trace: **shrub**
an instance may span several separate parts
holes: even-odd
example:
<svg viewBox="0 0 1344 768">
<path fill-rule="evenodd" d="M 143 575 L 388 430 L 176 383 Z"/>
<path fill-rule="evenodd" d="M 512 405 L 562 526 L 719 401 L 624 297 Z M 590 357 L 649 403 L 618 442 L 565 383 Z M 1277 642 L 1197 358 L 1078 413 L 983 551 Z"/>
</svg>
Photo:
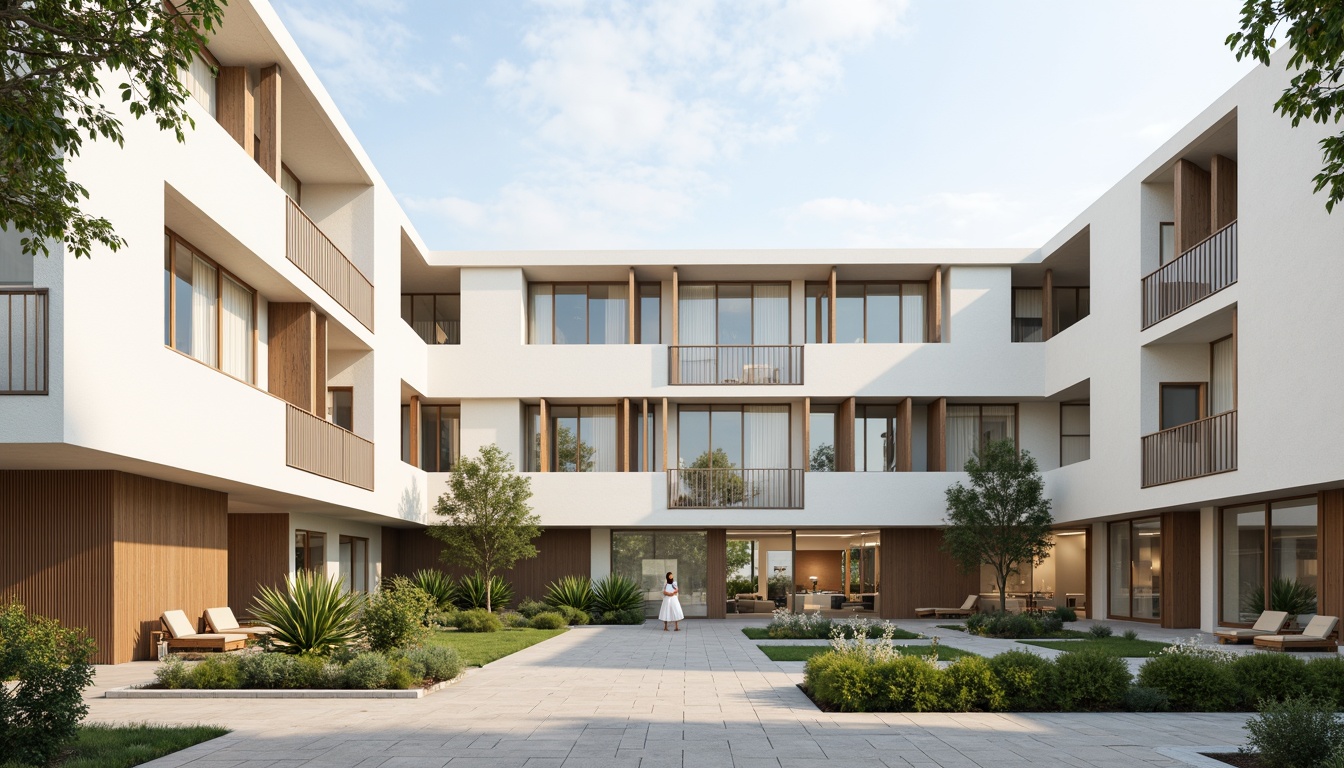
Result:
<svg viewBox="0 0 1344 768">
<path fill-rule="evenodd" d="M 1272 653 L 1257 653 L 1241 656 L 1230 665 L 1233 680 L 1240 692 L 1239 705 L 1246 709 L 1255 709 L 1262 700 L 1281 701 L 1293 696 L 1301 695 L 1311 689 L 1311 676 L 1305 663 L 1286 654 Z"/>
<path fill-rule="evenodd" d="M 1053 612 L 1062 622 L 1069 623 L 1077 621 L 1077 615 L 1075 609 L 1067 606 L 1056 606 Z"/>
<path fill-rule="evenodd" d="M 817 700 L 846 712 L 862 712 L 883 709 L 883 702 L 877 700 L 878 685 L 871 664 L 856 656 L 828 652 L 811 657 L 805 664 L 804 683 Z"/>
<path fill-rule="evenodd" d="M 84 636 L 82 631 L 66 628 L 54 619 L 31 615 L 17 602 L 0 606 L 0 681 L 15 680 L 18 684 L 12 688 L 0 682 L 0 756 L 22 762 L 46 766 L 75 737 L 79 723 L 89 711 L 82 698 L 82 692 L 93 680 L 93 669 L 89 662 L 96 651 L 93 641 Z"/>
<path fill-rule="evenodd" d="M 903 655 L 872 665 L 871 673 L 877 694 L 875 705 L 890 711 L 905 711 L 922 712 L 939 711 L 944 708 L 945 675 L 937 666 L 924 657 L 913 655 Z"/>
<path fill-rule="evenodd" d="M 444 610 L 438 610 L 432 611 L 429 617 L 428 623 L 430 627 L 444 628 L 456 626 L 458 612 L 456 608 L 451 608 Z"/>
<path fill-rule="evenodd" d="M 1165 692 L 1158 689 L 1141 686 L 1133 686 L 1127 690 L 1122 701 L 1122 706 L 1126 711 L 1135 712 L 1151 712 L 1166 711 L 1169 707 L 1169 699 Z"/>
<path fill-rule="evenodd" d="M 985 659 L 977 656 L 965 656 L 956 660 L 943 671 L 943 706 L 950 711 L 995 711 L 1004 709 L 1006 705 L 1005 691 Z"/>
<path fill-rule="evenodd" d="M 188 671 L 187 687 L 197 689 L 236 689 L 240 687 L 242 680 L 237 663 L 234 657 L 223 655 L 213 655 L 205 658 Z"/>
<path fill-rule="evenodd" d="M 562 606 L 558 606 L 556 610 L 566 619 L 566 623 L 570 625 L 586 625 L 590 623 L 591 619 L 590 615 L 586 612 L 567 605 Z"/>
<path fill-rule="evenodd" d="M 1036 620 L 1040 626 L 1042 634 L 1048 635 L 1060 632 L 1063 628 L 1063 620 L 1053 613 L 1046 613 L 1038 616 Z"/>
<path fill-rule="evenodd" d="M 529 626 L 530 618 L 521 613 L 513 611 L 506 611 L 498 614 L 500 621 L 504 627 L 513 628 L 524 628 Z"/>
<path fill-rule="evenodd" d="M 435 607 L 435 599 L 430 594 L 416 586 L 407 578 L 398 576 L 388 581 L 383 588 L 368 599 L 360 622 L 369 644 L 370 649 L 377 652 L 384 652 L 419 642 L 427 631 L 425 625 L 426 618 Z"/>
<path fill-rule="evenodd" d="M 465 610 L 486 608 L 486 580 L 479 574 L 464 577 L 459 583 L 456 603 L 458 607 Z M 513 595 L 512 587 L 501 577 L 497 575 L 490 578 L 491 609 L 498 609 L 507 607 L 512 601 Z"/>
<path fill-rule="evenodd" d="M 391 665 L 384 654 L 374 651 L 358 654 L 344 669 L 344 682 L 347 687 L 354 689 L 372 689 L 381 688 L 385 683 L 391 671 Z"/>
<path fill-rule="evenodd" d="M 967 630 L 971 633 L 989 637 L 1013 639 L 1017 639 L 1040 636 L 1044 632 L 1040 622 L 1030 616 L 1023 614 L 973 614 L 967 621 Z"/>
<path fill-rule="evenodd" d="M 245 654 L 239 657 L 237 663 L 240 679 L 240 686 L 244 688 L 273 689 L 301 687 L 295 683 L 302 673 L 297 657 L 288 654 L 269 652 Z"/>
<path fill-rule="evenodd" d="M 643 591 L 637 582 L 625 576 L 613 573 L 593 584 L 593 610 L 603 612 L 618 612 L 639 609 L 642 613 L 644 605 Z"/>
<path fill-rule="evenodd" d="M 424 686 L 424 678 L 417 675 L 407 660 L 403 658 L 390 661 L 388 675 L 382 687 L 389 689 L 407 689 Z"/>
<path fill-rule="evenodd" d="M 590 578 L 579 576 L 566 576 L 548 585 L 545 601 L 548 605 L 554 608 L 569 607 L 585 613 L 591 609 L 594 599 L 592 584 Z"/>
<path fill-rule="evenodd" d="M 551 609 L 549 605 L 542 601 L 527 598 L 520 602 L 517 607 L 517 612 L 529 619 L 540 613 Z"/>
<path fill-rule="evenodd" d="M 441 571 L 433 569 L 421 569 L 413 573 L 409 579 L 410 583 L 430 596 L 439 610 L 444 611 L 453 609 L 457 595 L 457 587 L 452 577 Z"/>
<path fill-rule="evenodd" d="M 785 608 L 780 608 L 773 611 L 771 621 L 767 628 L 768 636 L 772 639 L 818 639 L 830 637 L 833 621 L 823 617 L 819 611 L 812 614 L 802 613 L 794 613 Z"/>
<path fill-rule="evenodd" d="M 736 595 L 741 594 L 757 594 L 759 586 L 757 580 L 747 577 L 742 577 L 741 576 L 728 578 L 726 585 L 726 593 L 730 599 Z"/>
<path fill-rule="evenodd" d="M 320 689 L 339 689 L 345 686 L 344 668 L 339 664 L 317 656 L 300 656 L 297 660 L 297 665 L 292 685 L 286 687 Z"/>
<path fill-rule="evenodd" d="M 1106 624 L 1095 624 L 1089 628 L 1088 632 L 1091 637 L 1097 639 L 1102 639 L 1111 637 L 1113 633 L 1112 627 Z"/>
<path fill-rule="evenodd" d="M 457 620 L 457 628 L 463 632 L 494 632 L 502 629 L 502 623 L 497 615 L 482 609 L 470 609 L 459 612 Z"/>
<path fill-rule="evenodd" d="M 167 689 L 179 689 L 187 687 L 189 670 L 181 656 L 174 654 L 169 654 L 155 671 L 155 679 L 157 684 Z"/>
<path fill-rule="evenodd" d="M 1015 650 L 1001 653 L 990 658 L 988 664 L 1002 687 L 1005 695 L 1005 708 L 1014 711 L 1029 711 L 1045 709 L 1053 699 L 1054 666 L 1052 662 L 1028 651 Z"/>
<path fill-rule="evenodd" d="M 607 611 L 603 612 L 598 615 L 598 623 L 603 624 L 613 624 L 634 625 L 643 624 L 645 620 L 643 609 L 640 607 L 618 611 Z"/>
<path fill-rule="evenodd" d="M 1138 639 L 1138 632 L 1132 629 L 1127 629 L 1129 630 L 1125 630 L 1122 636 L 1125 640 L 1133 641 Z"/>
<path fill-rule="evenodd" d="M 404 652 L 404 659 L 411 675 L 419 681 L 427 680 L 438 681 L 455 679 L 463 670 L 463 662 L 456 649 L 444 646 L 428 646 L 408 649 Z"/>
<path fill-rule="evenodd" d="M 1113 709 L 1118 706 L 1132 681 L 1126 661 L 1099 650 L 1085 649 L 1061 654 L 1055 661 L 1056 677 L 1055 700 L 1061 711 L 1083 711 Z"/>
<path fill-rule="evenodd" d="M 1160 691 L 1167 695 L 1171 709 L 1181 711 L 1227 711 L 1239 701 L 1237 687 L 1228 664 L 1205 655 L 1182 653 L 1162 653 L 1151 658 L 1139 669 L 1138 685 Z"/>
<path fill-rule="evenodd" d="M 558 612 L 543 612 L 532 618 L 530 622 L 530 626 L 535 629 L 559 629 L 565 627 L 568 623 L 564 616 Z"/>
<path fill-rule="evenodd" d="M 285 652 L 326 655 L 357 640 L 360 633 L 358 618 L 365 599 L 362 592 L 346 592 L 342 578 L 329 579 L 325 574 L 304 570 L 288 578 L 285 592 L 263 585 L 250 612 L 260 621 L 274 628 L 272 639 L 278 649 Z"/>
<path fill-rule="evenodd" d="M 1261 762 L 1269 768 L 1313 768 L 1344 748 L 1344 724 L 1335 717 L 1334 704 L 1308 695 L 1278 701 L 1266 701 L 1259 707 L 1259 714 L 1246 722 L 1248 748 L 1242 750 L 1258 752 Z"/>
<path fill-rule="evenodd" d="M 1334 702 L 1337 708 L 1344 709 L 1344 658 L 1335 657 L 1314 659 L 1307 663 L 1310 680 L 1310 691 L 1319 698 Z"/>
</svg>

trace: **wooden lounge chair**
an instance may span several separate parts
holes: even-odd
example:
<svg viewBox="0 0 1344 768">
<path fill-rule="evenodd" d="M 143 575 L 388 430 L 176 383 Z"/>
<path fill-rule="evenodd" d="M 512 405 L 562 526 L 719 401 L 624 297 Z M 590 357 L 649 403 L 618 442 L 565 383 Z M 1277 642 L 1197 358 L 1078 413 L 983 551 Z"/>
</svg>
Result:
<svg viewBox="0 0 1344 768">
<path fill-rule="evenodd" d="M 168 610 L 161 615 L 161 622 L 168 635 L 169 650 L 204 650 L 227 651 L 245 648 L 248 637 L 244 634 L 197 633 L 184 612 L 180 610 Z"/>
<path fill-rule="evenodd" d="M 916 617 L 925 617 L 934 616 L 938 618 L 964 618 L 975 612 L 978 595 L 972 594 L 967 596 L 961 608 L 915 608 Z"/>
<path fill-rule="evenodd" d="M 252 639 L 269 635 L 274 632 L 274 628 L 267 626 L 241 626 L 232 611 L 229 607 L 206 608 L 203 618 L 208 631 L 214 633 L 245 634 Z"/>
<path fill-rule="evenodd" d="M 1258 636 L 1253 639 L 1254 646 L 1277 651 L 1292 650 L 1334 650 L 1338 644 L 1331 636 L 1334 632 L 1338 623 L 1338 617 L 1317 615 L 1308 624 L 1300 635 L 1274 635 Z"/>
<path fill-rule="evenodd" d="M 1245 641 L 1250 641 L 1259 636 L 1278 635 L 1287 621 L 1287 613 L 1282 611 L 1264 611 L 1260 616 L 1252 628 L 1218 628 L 1214 633 L 1220 644 L 1238 644 Z"/>
</svg>

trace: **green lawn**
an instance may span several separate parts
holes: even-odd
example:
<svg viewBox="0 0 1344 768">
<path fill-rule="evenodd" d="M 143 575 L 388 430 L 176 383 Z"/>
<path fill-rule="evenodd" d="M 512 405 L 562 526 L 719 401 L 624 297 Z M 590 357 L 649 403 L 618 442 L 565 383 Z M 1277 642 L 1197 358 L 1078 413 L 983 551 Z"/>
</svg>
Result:
<svg viewBox="0 0 1344 768">
<path fill-rule="evenodd" d="M 1098 649 L 1116 657 L 1147 657 L 1169 645 L 1166 643 L 1139 639 L 1131 640 L 1116 636 L 1098 639 L 1087 636 L 1088 639 L 1055 641 L 1029 640 L 1018 641 L 1028 645 L 1064 651 L 1087 649 Z"/>
<path fill-rule="evenodd" d="M 445 631 L 435 632 L 427 639 L 428 644 L 448 646 L 457 649 L 467 665 L 481 666 L 556 636 L 566 631 L 565 629 L 551 630 L 543 630 L 524 628 L 507 628 L 497 632 L 489 633 L 467 633 L 455 631 Z"/>
<path fill-rule="evenodd" d="M 86 725 L 80 727 L 77 739 L 68 751 L 52 765 L 58 768 L 130 768 L 228 733 L 227 729 L 208 726 L 191 726 L 185 727 L 138 724 L 125 726 Z M 3 762 L 3 767 L 16 764 Z"/>
<path fill-rule="evenodd" d="M 805 661 L 815 655 L 831 650 L 829 646 L 777 646 L 757 645 L 772 661 Z M 975 654 L 946 646 L 940 645 L 938 651 L 940 660 L 951 660 L 965 656 L 974 656 Z M 909 646 L 900 646 L 902 653 L 909 655 L 927 655 L 931 650 L 931 645 L 911 645 Z"/>
<path fill-rule="evenodd" d="M 741 630 L 749 639 L 756 640 L 765 640 L 774 639 L 769 636 L 767 629 L 758 627 L 745 627 Z M 897 629 L 893 635 L 893 639 L 902 640 L 918 639 L 920 635 L 908 631 Z M 811 639 L 829 639 L 829 635 L 824 637 L 810 638 Z M 787 638 L 790 639 L 803 639 L 801 638 Z"/>
</svg>

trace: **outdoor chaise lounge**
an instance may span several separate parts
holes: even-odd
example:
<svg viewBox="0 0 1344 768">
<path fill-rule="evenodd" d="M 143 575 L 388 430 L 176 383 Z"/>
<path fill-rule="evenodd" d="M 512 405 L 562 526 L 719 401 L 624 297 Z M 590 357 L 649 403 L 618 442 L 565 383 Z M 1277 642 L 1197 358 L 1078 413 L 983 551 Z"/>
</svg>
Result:
<svg viewBox="0 0 1344 768">
<path fill-rule="evenodd" d="M 1231 643 L 1236 644 L 1246 641 L 1250 641 L 1259 636 L 1278 635 L 1287 621 L 1287 613 L 1282 611 L 1264 611 L 1251 628 L 1218 628 L 1214 633 L 1221 644 Z"/>
<path fill-rule="evenodd" d="M 244 648 L 248 639 L 246 634 L 231 634 L 197 633 L 184 612 L 180 610 L 168 610 L 161 615 L 161 622 L 168 634 L 169 651 L 181 649 L 228 651 Z"/>
<path fill-rule="evenodd" d="M 1278 651 L 1291 650 L 1334 650 L 1338 643 L 1330 637 L 1334 632 L 1338 623 L 1338 617 L 1317 615 L 1308 624 L 1300 635 L 1276 635 L 1256 636 L 1253 641 L 1255 646 Z"/>
<path fill-rule="evenodd" d="M 915 608 L 916 617 L 926 617 L 934 616 L 940 618 L 963 618 L 971 615 L 976 609 L 977 595 L 973 594 L 967 596 L 961 608 Z"/>
<path fill-rule="evenodd" d="M 271 634 L 275 630 L 268 626 L 241 626 L 230 607 L 223 607 L 207 608 L 204 613 L 204 620 L 207 630 L 214 633 L 244 634 L 253 639 Z"/>
</svg>

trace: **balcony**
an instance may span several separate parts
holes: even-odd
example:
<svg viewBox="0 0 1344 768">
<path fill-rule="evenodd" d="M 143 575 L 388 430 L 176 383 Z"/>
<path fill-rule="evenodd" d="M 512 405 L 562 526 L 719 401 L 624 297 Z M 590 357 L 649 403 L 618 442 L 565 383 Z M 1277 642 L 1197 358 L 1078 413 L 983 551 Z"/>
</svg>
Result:
<svg viewBox="0 0 1344 768">
<path fill-rule="evenodd" d="M 373 331 L 373 285 L 325 235 L 291 198 L 287 198 L 286 237 L 286 257 L 308 276 L 369 330 Z"/>
<path fill-rule="evenodd" d="M 3 355 L 0 365 L 0 394 L 48 394 L 49 347 L 48 292 L 46 288 L 0 288 L 0 351 Z"/>
<path fill-rule="evenodd" d="M 1234 221 L 1142 279 L 1143 307 L 1142 327 L 1145 329 L 1189 307 L 1215 293 L 1237 282 L 1237 222 Z"/>
<path fill-rule="evenodd" d="M 1237 412 L 1233 410 L 1154 433 L 1142 438 L 1143 473 L 1143 488 L 1237 470 Z"/>
<path fill-rule="evenodd" d="M 373 491 L 374 463 L 374 444 L 300 408 L 287 404 L 286 427 L 286 464 L 291 467 L 313 473 L 337 481 Z"/>
<path fill-rule="evenodd" d="M 671 385 L 801 385 L 803 381 L 803 349 L 802 345 L 734 346 L 703 345 L 699 346 L 669 346 L 669 373 Z"/>
<path fill-rule="evenodd" d="M 667 470 L 668 509 L 802 509 L 804 502 L 804 471 L 800 469 L 765 469 L 717 468 L 671 468 Z"/>
</svg>

